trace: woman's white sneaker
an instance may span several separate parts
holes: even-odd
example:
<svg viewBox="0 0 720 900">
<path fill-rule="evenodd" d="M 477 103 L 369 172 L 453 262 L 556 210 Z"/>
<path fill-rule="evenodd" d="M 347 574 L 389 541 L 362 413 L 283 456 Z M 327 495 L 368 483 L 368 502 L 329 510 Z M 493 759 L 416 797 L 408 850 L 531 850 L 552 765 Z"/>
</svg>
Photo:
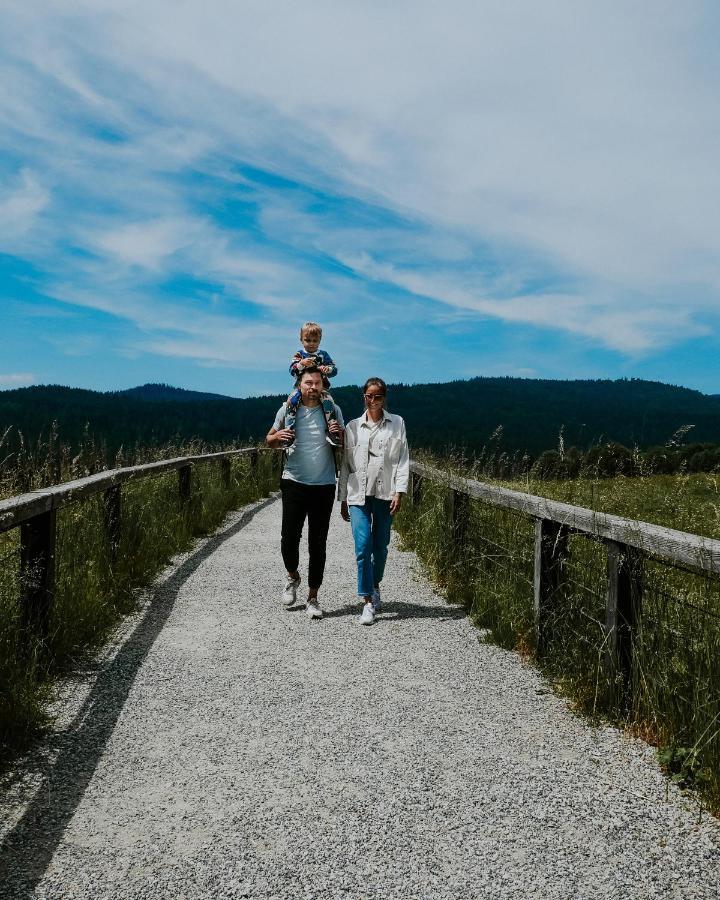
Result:
<svg viewBox="0 0 720 900">
<path fill-rule="evenodd" d="M 296 579 L 288 578 L 282 594 L 282 602 L 285 607 L 288 608 L 295 604 L 296 600 L 296 594 L 298 587 L 300 584 L 300 577 Z"/>
<path fill-rule="evenodd" d="M 371 601 L 367 601 L 364 605 L 362 612 L 359 618 L 358 623 L 362 625 L 371 625 L 374 621 L 374 616 L 373 605 Z"/>
<path fill-rule="evenodd" d="M 317 599 L 308 599 L 306 609 L 306 613 L 310 619 L 318 619 L 322 618 L 323 614 L 318 602 Z"/>
</svg>

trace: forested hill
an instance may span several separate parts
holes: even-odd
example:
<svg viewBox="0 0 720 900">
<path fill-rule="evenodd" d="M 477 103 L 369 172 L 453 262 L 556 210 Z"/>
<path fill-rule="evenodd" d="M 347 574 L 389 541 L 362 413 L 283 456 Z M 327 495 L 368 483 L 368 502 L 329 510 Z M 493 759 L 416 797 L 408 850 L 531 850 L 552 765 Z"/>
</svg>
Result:
<svg viewBox="0 0 720 900">
<path fill-rule="evenodd" d="M 442 450 L 450 446 L 479 450 L 495 435 L 507 450 L 527 450 L 532 456 L 557 445 L 561 427 L 566 445 L 585 448 L 602 441 L 612 440 L 643 448 L 667 443 L 678 429 L 691 425 L 685 440 L 720 443 L 720 398 L 684 388 L 640 380 L 560 381 L 482 377 L 442 384 L 391 385 L 388 407 L 405 417 L 412 444 Z M 110 455 L 120 446 L 129 447 L 196 438 L 212 443 L 244 442 L 263 439 L 283 398 L 279 395 L 242 399 L 187 391 L 162 385 L 145 385 L 125 392 L 102 393 L 56 386 L 41 386 L 0 392 L 0 434 L 10 427 L 20 430 L 30 442 L 47 433 L 53 420 L 58 422 L 61 441 L 76 446 L 86 430 L 105 443 Z M 362 400 L 358 387 L 339 387 L 333 392 L 347 419 L 362 413 Z"/>
</svg>

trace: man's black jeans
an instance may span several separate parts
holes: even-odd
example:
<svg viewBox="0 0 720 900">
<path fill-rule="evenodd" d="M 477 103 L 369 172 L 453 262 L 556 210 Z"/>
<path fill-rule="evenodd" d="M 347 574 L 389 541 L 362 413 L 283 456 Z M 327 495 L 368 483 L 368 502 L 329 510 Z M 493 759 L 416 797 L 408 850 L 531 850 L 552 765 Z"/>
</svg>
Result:
<svg viewBox="0 0 720 900">
<path fill-rule="evenodd" d="M 297 572 L 299 561 L 299 546 L 305 519 L 308 519 L 308 588 L 319 589 L 322 583 L 326 559 L 326 542 L 335 495 L 335 485 L 308 485 L 288 479 L 281 479 L 282 511 L 281 551 L 284 564 L 288 572 Z"/>
</svg>

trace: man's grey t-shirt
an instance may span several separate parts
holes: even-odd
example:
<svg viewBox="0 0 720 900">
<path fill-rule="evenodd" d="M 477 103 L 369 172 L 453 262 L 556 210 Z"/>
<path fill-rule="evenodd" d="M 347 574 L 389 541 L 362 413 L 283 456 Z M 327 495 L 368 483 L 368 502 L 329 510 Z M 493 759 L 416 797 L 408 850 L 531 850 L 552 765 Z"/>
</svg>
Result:
<svg viewBox="0 0 720 900">
<path fill-rule="evenodd" d="M 298 406 L 295 426 L 296 434 L 293 452 L 287 455 L 282 477 L 304 484 L 315 485 L 335 484 L 336 477 L 332 446 L 326 441 L 327 429 L 322 406 L 306 407 L 302 403 Z M 283 429 L 286 409 L 284 403 L 277 413 L 273 427 L 277 430 Z M 336 418 L 340 425 L 344 425 L 341 409 L 335 404 Z"/>
</svg>

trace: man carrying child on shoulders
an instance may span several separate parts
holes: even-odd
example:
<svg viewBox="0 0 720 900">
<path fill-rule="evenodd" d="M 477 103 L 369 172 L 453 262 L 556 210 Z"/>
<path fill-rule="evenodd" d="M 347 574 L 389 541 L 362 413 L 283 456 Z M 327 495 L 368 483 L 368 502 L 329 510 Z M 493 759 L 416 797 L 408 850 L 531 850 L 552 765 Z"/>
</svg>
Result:
<svg viewBox="0 0 720 900">
<path fill-rule="evenodd" d="M 308 595 L 306 611 L 311 620 L 323 617 L 317 595 L 323 579 L 326 557 L 326 543 L 335 494 L 336 471 L 333 447 L 343 444 L 344 422 L 341 409 L 331 401 L 332 411 L 323 408 L 323 399 L 327 400 L 324 385 L 325 374 L 318 366 L 301 366 L 297 387 L 300 397 L 295 406 L 292 427 L 287 425 L 288 404 L 284 403 L 278 411 L 273 426 L 265 439 L 269 447 L 280 449 L 292 444 L 294 452 L 287 454 L 281 480 L 282 512 L 281 552 L 288 578 L 282 596 L 282 603 L 289 608 L 296 602 L 300 576 L 298 570 L 300 541 L 305 520 L 308 519 Z"/>
</svg>

